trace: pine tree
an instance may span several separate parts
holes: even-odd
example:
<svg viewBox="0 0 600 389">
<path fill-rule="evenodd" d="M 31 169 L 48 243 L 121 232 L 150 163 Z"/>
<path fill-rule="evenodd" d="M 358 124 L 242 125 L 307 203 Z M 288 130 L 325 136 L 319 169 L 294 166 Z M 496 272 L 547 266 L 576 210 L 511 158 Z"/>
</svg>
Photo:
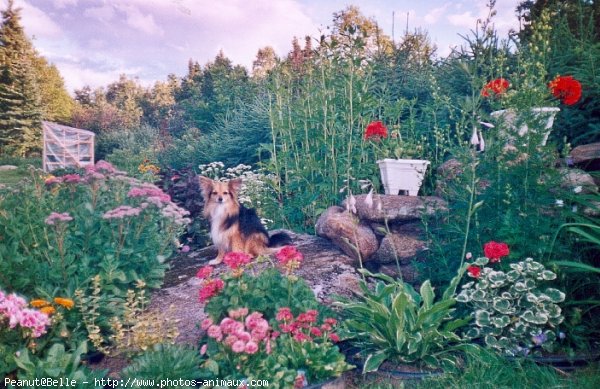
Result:
<svg viewBox="0 0 600 389">
<path fill-rule="evenodd" d="M 33 63 L 34 51 L 30 42 L 26 36 L 20 22 L 20 9 L 13 8 L 13 0 L 9 0 L 7 9 L 1 12 L 2 24 L 0 28 L 0 154 L 7 154 L 19 156 L 25 156 L 37 152 L 41 149 L 41 120 L 40 95 L 35 76 Z"/>
</svg>

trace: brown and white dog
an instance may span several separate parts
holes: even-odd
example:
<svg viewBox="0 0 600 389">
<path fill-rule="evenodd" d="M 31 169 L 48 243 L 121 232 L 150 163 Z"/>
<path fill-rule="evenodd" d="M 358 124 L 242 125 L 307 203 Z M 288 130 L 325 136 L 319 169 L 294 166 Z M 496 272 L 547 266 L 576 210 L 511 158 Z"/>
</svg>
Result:
<svg viewBox="0 0 600 389">
<path fill-rule="evenodd" d="M 218 251 L 218 256 L 208 263 L 213 265 L 221 263 L 224 254 L 231 251 L 244 252 L 254 257 L 273 252 L 270 248 L 289 244 L 291 239 L 286 233 L 277 233 L 270 237 L 267 231 L 261 222 L 255 210 L 244 207 L 238 200 L 238 194 L 242 184 L 242 179 L 234 179 L 226 182 L 212 180 L 206 177 L 200 176 L 199 178 L 204 204 L 203 216 L 210 221 L 210 236 Z"/>
</svg>

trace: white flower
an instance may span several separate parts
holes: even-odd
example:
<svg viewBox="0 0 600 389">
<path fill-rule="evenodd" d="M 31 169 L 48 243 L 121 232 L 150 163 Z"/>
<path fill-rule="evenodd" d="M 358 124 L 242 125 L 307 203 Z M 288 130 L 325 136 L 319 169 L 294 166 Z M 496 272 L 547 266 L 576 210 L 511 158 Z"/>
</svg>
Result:
<svg viewBox="0 0 600 389">
<path fill-rule="evenodd" d="M 564 200 L 560 199 L 559 199 L 555 200 L 555 202 L 556 206 L 561 207 L 565 206 L 564 205 Z"/>
<path fill-rule="evenodd" d="M 581 193 L 583 189 L 582 186 L 577 186 L 573 188 L 573 192 L 576 193 Z"/>
</svg>

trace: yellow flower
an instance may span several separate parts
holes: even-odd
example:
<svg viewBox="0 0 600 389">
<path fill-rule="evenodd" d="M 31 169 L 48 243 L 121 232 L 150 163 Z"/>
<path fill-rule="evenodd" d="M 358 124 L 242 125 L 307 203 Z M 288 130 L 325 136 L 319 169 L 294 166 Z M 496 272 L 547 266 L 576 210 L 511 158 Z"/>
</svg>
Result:
<svg viewBox="0 0 600 389">
<path fill-rule="evenodd" d="M 42 299 L 35 299 L 30 301 L 30 305 L 35 308 L 40 308 L 45 307 L 50 305 L 50 302 L 47 301 Z"/>
<path fill-rule="evenodd" d="M 57 297 L 53 299 L 55 303 L 68 309 L 72 309 L 74 306 L 74 302 L 72 299 L 66 298 Z"/>
<path fill-rule="evenodd" d="M 50 316 L 56 312 L 55 308 L 51 306 L 47 306 L 40 308 L 40 310 L 39 311 L 47 315 L 48 316 Z"/>
</svg>

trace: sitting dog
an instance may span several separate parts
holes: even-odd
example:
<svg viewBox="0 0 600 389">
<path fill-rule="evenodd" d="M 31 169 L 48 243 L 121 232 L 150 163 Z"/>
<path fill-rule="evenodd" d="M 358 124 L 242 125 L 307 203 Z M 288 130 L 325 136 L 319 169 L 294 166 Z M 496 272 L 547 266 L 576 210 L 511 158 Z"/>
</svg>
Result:
<svg viewBox="0 0 600 389">
<path fill-rule="evenodd" d="M 200 176 L 199 180 L 204 203 L 203 216 L 210 221 L 210 236 L 218 251 L 218 256 L 209 262 L 212 265 L 221 263 L 224 255 L 229 251 L 243 252 L 253 257 L 274 252 L 272 248 L 292 243 L 290 237 L 284 233 L 277 233 L 270 237 L 261 222 L 255 210 L 247 208 L 240 204 L 237 197 L 242 184 L 242 179 L 233 179 L 226 182 L 212 180 L 206 177 Z"/>
</svg>

